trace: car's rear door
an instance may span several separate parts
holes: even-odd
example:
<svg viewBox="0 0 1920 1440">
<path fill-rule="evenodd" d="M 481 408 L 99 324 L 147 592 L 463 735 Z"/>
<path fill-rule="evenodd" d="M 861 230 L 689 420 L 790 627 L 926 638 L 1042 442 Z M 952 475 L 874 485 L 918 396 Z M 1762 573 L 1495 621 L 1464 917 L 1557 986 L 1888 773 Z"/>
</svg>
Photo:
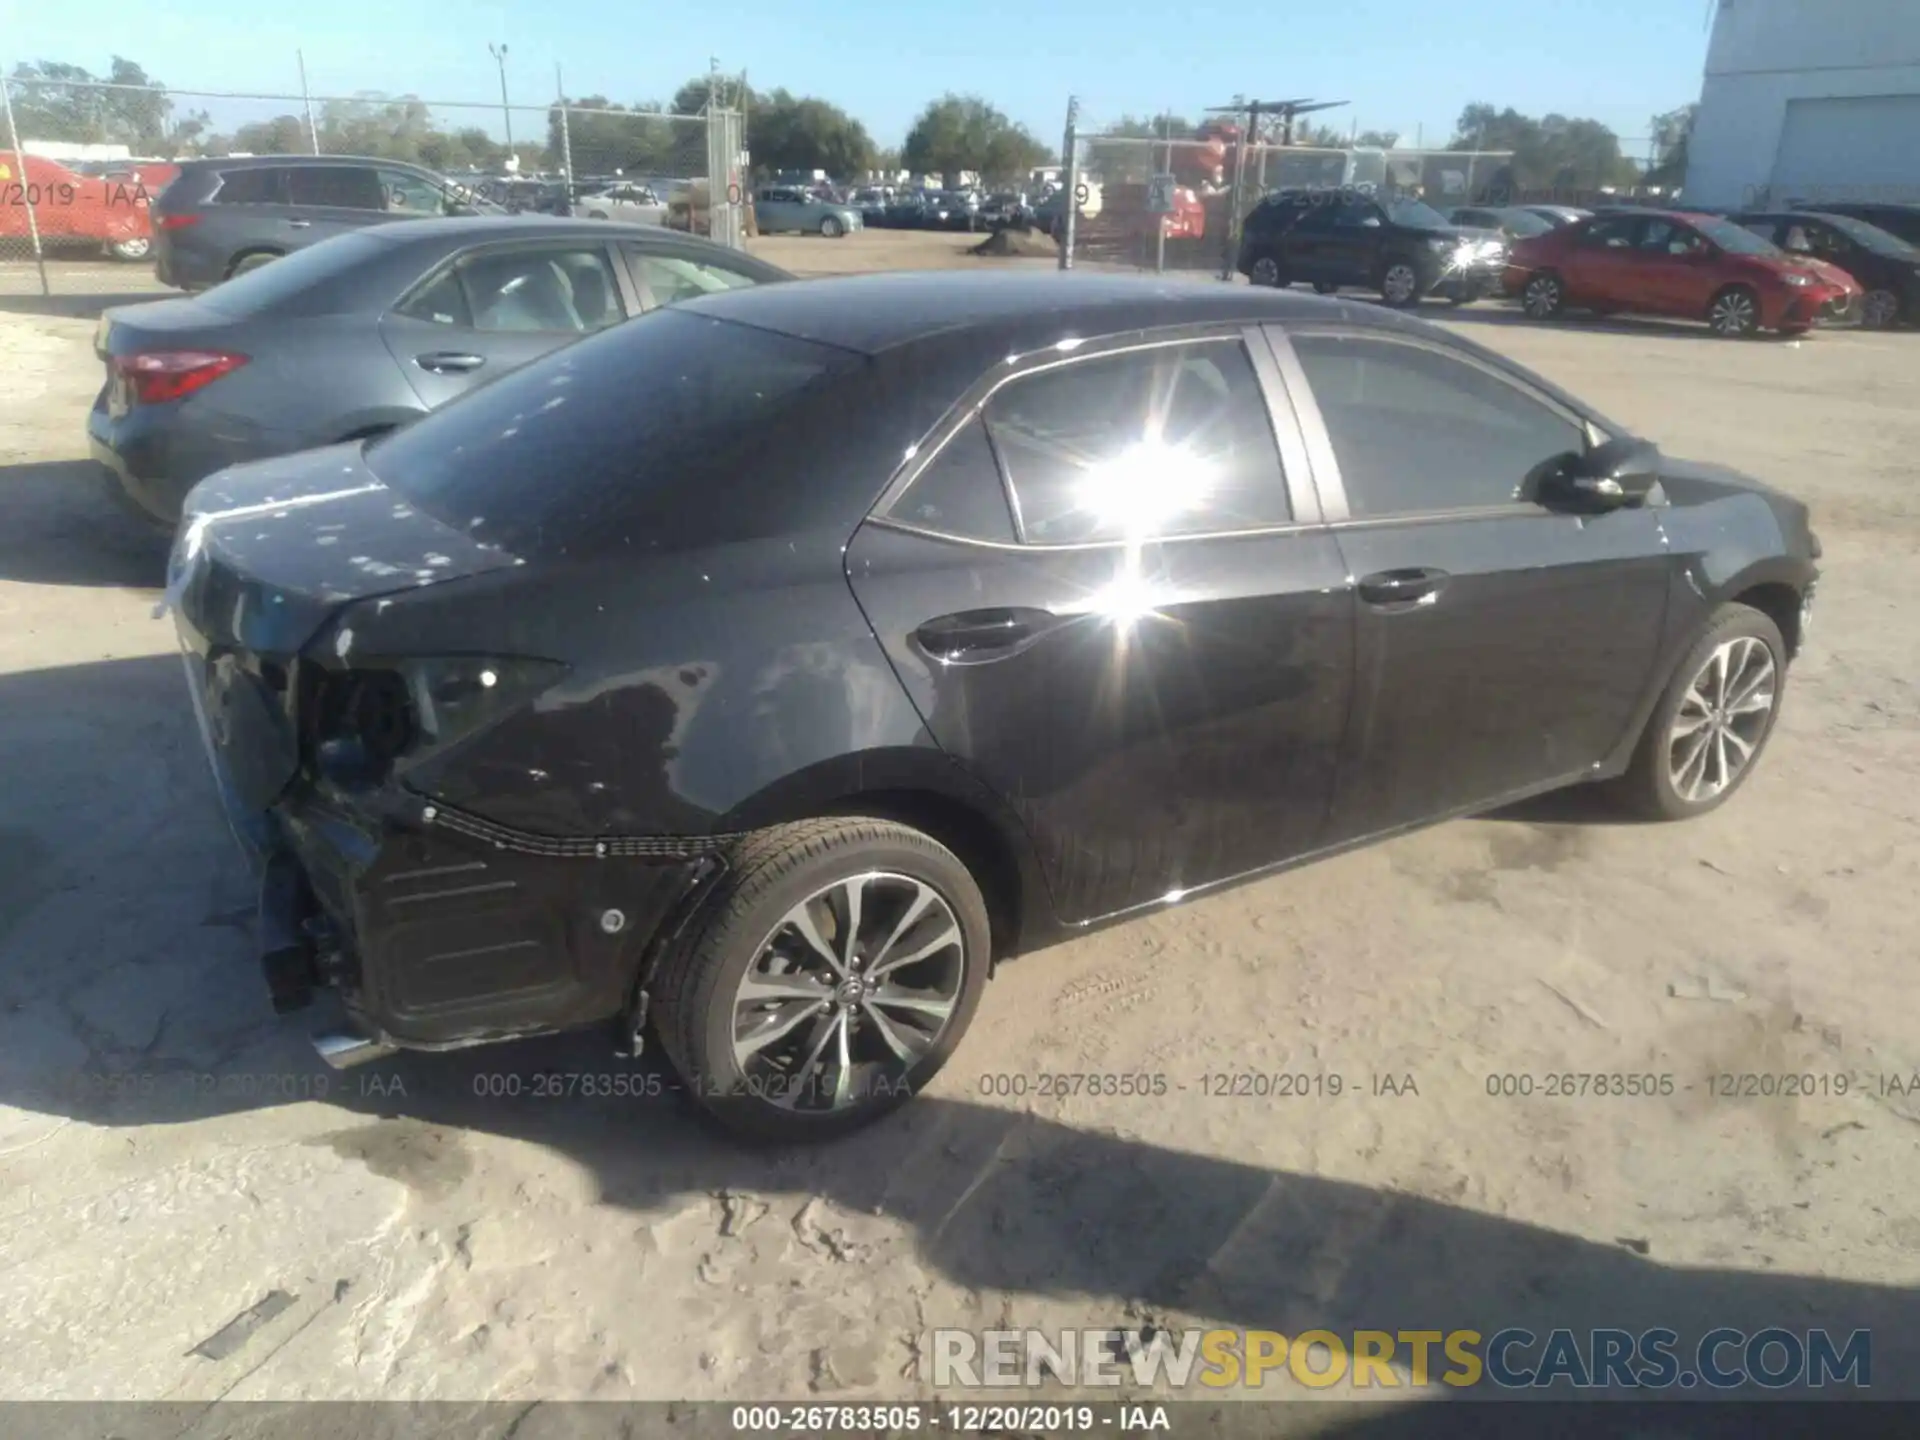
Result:
<svg viewBox="0 0 1920 1440">
<path fill-rule="evenodd" d="M 295 249 L 387 218 L 387 199 L 377 171 L 366 165 L 296 165 L 288 168 L 288 206 L 283 219 L 285 249 Z"/>
<path fill-rule="evenodd" d="M 480 383 L 638 312 L 638 301 L 609 244 L 588 239 L 514 241 L 471 248 L 441 261 L 378 321 L 382 339 L 424 404 L 433 409 Z"/>
<path fill-rule="evenodd" d="M 1292 327 L 1273 341 L 1300 417 L 1356 614 L 1356 685 L 1328 838 L 1337 844 L 1472 808 L 1585 775 L 1620 743 L 1651 680 L 1674 567 L 1656 504 L 1595 515 L 1554 512 L 1533 499 L 1541 470 L 1595 438 L 1586 421 L 1519 377 L 1444 341 L 1356 327 Z"/>
<path fill-rule="evenodd" d="M 1060 918 L 1074 923 L 1141 906 L 1308 852 L 1320 844 L 1348 707 L 1353 620 L 1337 549 L 1321 520 L 1297 426 L 1261 332 L 1228 328 L 1090 345 L 1064 359 L 1055 349 L 995 369 L 917 451 L 847 548 L 849 582 L 935 741 L 1006 801 L 1027 826 Z"/>
</svg>

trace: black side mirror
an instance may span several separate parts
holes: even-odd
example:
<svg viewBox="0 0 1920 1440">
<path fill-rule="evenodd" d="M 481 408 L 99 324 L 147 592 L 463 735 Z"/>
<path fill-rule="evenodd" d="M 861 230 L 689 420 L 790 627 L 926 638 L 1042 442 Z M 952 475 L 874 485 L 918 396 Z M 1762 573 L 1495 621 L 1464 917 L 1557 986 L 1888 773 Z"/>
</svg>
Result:
<svg viewBox="0 0 1920 1440">
<path fill-rule="evenodd" d="M 1605 511 L 1644 503 L 1659 481 L 1659 450 L 1654 444 L 1634 437 L 1623 437 L 1608 441 L 1582 455 L 1570 456 L 1558 469 L 1545 476 L 1540 487 L 1540 501 L 1558 508 Z"/>
</svg>

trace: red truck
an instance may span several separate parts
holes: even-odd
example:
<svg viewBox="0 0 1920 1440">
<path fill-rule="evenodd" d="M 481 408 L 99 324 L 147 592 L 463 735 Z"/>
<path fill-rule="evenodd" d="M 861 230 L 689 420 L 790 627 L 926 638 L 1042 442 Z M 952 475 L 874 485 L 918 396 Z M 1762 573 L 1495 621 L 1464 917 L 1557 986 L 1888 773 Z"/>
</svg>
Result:
<svg viewBox="0 0 1920 1440">
<path fill-rule="evenodd" d="M 82 175 L 48 159 L 26 155 L 24 175 L 17 154 L 0 150 L 0 243 L 30 239 L 28 207 L 46 249 L 83 244 L 103 248 L 115 259 L 137 262 L 149 257 L 152 242 L 148 211 L 149 201 L 177 172 L 173 165 L 129 163 L 101 176 Z M 7 246 L 17 255 L 21 246 Z"/>
</svg>

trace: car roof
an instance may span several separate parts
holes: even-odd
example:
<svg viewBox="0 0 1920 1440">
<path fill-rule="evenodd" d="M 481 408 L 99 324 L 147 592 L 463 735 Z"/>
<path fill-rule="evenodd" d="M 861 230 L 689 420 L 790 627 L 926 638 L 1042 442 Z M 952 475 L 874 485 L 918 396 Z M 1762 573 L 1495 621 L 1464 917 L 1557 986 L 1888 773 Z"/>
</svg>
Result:
<svg viewBox="0 0 1920 1440">
<path fill-rule="evenodd" d="M 1383 309 L 1260 287 L 1112 274 L 1046 272 L 889 272 L 808 280 L 804 284 L 736 289 L 681 302 L 680 308 L 869 355 L 945 333 L 1006 334 L 1010 340 L 1031 335 L 1039 321 L 1091 338 L 1153 328 L 1208 323 L 1279 323 L 1334 320 L 1383 328 L 1427 328 Z"/>
<path fill-rule="evenodd" d="M 223 170 L 267 167 L 344 165 L 401 168 L 435 173 L 419 162 L 376 157 L 341 155 L 264 154 L 247 156 L 205 157 L 174 162 L 182 169 L 218 169 Z"/>
<path fill-rule="evenodd" d="M 382 222 L 356 231 L 395 244 L 430 239 L 445 239 L 469 242 L 477 239 L 552 236 L 617 236 L 624 239 L 652 239 L 705 249 L 726 250 L 709 240 L 652 224 L 637 224 L 557 216 L 492 214 L 469 216 L 451 216 Z"/>
</svg>

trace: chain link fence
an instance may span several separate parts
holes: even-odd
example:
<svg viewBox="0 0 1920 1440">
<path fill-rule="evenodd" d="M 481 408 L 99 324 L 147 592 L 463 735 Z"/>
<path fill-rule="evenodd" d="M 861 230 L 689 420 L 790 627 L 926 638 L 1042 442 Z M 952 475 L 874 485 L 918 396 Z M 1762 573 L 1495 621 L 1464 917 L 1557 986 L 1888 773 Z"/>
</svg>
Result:
<svg viewBox="0 0 1920 1440">
<path fill-rule="evenodd" d="M 1242 145 L 1237 126 L 1221 125 L 1195 139 L 1077 132 L 1069 125 L 1068 183 L 1078 203 L 1068 225 L 1064 193 L 1044 220 L 1063 246 L 1063 264 L 1090 263 L 1164 272 L 1210 272 L 1225 278 L 1232 276 L 1243 220 L 1264 197 L 1286 190 L 1353 190 L 1416 196 L 1441 211 L 1499 196 L 1511 183 L 1510 152 L 1386 149 L 1366 147 L 1325 148 L 1264 142 Z"/>
<path fill-rule="evenodd" d="M 697 115 L 576 106 L 562 99 L 541 106 L 370 95 L 339 96 L 195 91 L 0 76 L 0 294 L 88 294 L 156 291 L 152 202 L 175 176 L 181 160 L 249 156 L 349 156 L 414 164 L 445 178 L 451 203 L 480 201 L 506 209 L 674 225 L 736 244 L 752 229 L 743 190 L 746 165 L 740 114 L 717 106 Z M 721 174 L 717 213 L 707 176 Z"/>
</svg>

